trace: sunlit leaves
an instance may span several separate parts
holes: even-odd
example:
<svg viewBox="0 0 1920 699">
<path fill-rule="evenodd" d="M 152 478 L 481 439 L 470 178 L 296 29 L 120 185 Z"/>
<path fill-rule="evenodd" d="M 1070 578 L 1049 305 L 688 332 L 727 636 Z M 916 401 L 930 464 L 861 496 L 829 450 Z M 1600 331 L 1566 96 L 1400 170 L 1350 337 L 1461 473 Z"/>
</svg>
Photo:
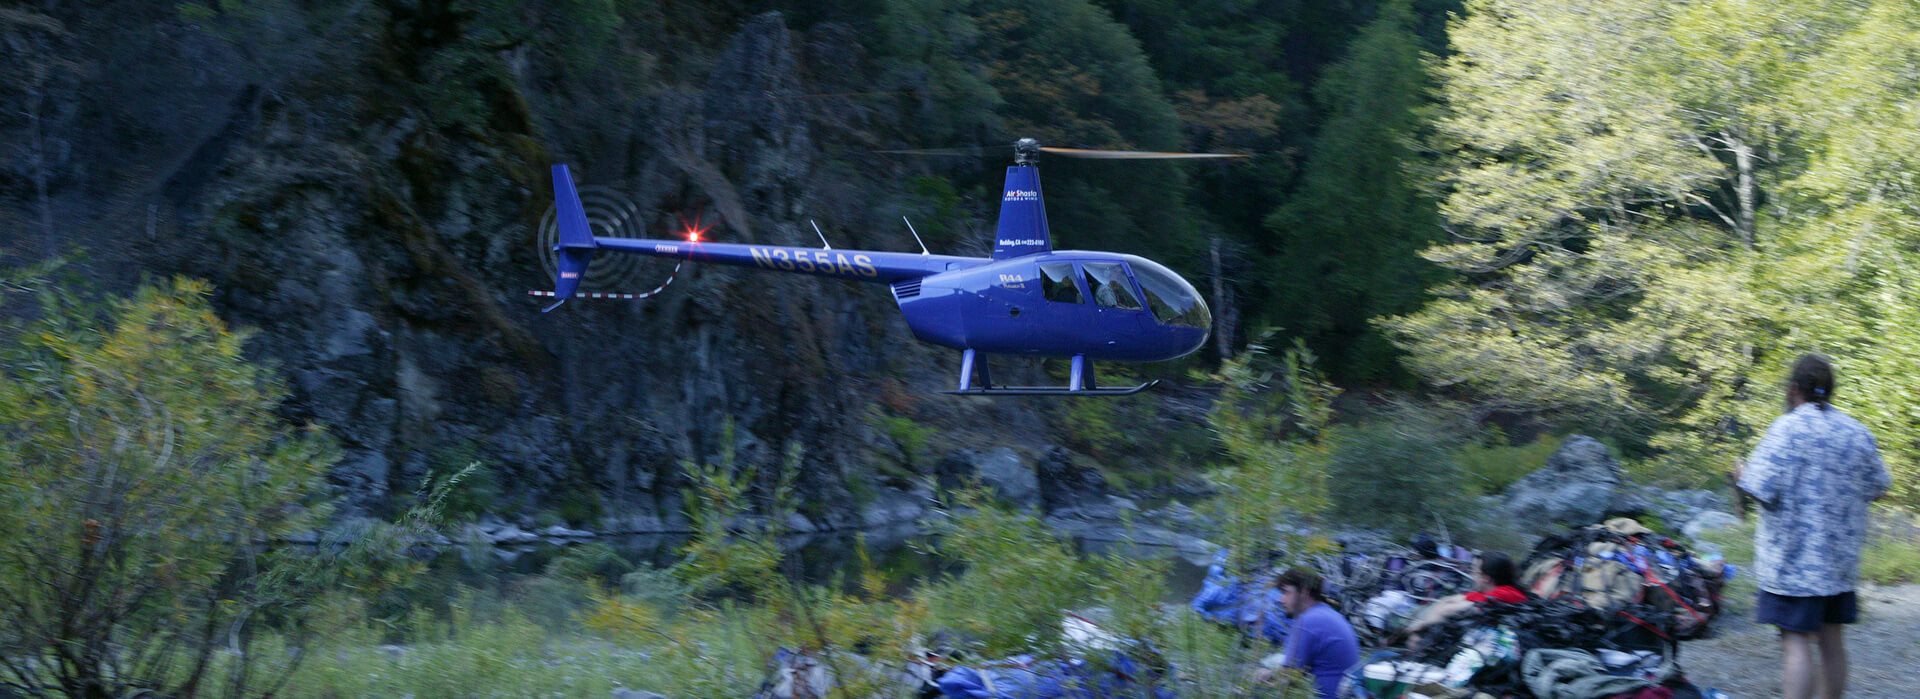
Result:
<svg viewBox="0 0 1920 699">
<path fill-rule="evenodd" d="M 1332 419 L 1332 403 L 1339 391 L 1316 372 L 1314 355 L 1299 342 L 1276 357 L 1257 341 L 1240 356 L 1223 364 L 1219 377 L 1224 390 L 1207 418 L 1228 459 L 1206 475 L 1209 482 L 1222 493 L 1208 504 L 1223 528 L 1218 541 L 1232 552 L 1239 570 L 1249 570 L 1277 540 L 1285 542 L 1294 528 L 1287 526 L 1322 513 L 1328 508 L 1328 444 L 1323 435 Z"/>
<path fill-rule="evenodd" d="M 191 695 L 199 678 L 166 672 L 171 663 L 204 661 L 214 642 L 194 629 L 229 624 L 240 630 L 258 607 L 281 602 L 262 594 L 249 578 L 261 571 L 264 545 L 314 525 L 312 504 L 331 456 L 330 443 L 316 433 L 289 432 L 275 413 L 283 390 L 272 376 L 243 357 L 245 334 L 231 331 L 211 312 L 204 283 L 181 280 L 142 289 L 104 311 L 43 294 L 42 320 L 17 332 L 3 349 L 7 376 L 0 388 L 0 530 L 32 534 L 0 540 L 0 604 L 17 625 L 5 653 L 27 657 L 59 652 L 62 663 L 15 665 L 14 679 L 26 687 L 68 686 L 141 687 Z"/>
<path fill-rule="evenodd" d="M 1913 152 L 1920 152 L 1920 20 L 1910 3 L 1855 0 L 1709 1 L 1589 0 L 1554 8 L 1507 0 L 1473 2 L 1452 35 L 1461 52 L 1446 64 L 1441 146 L 1448 150 L 1445 205 L 1456 239 L 1425 254 L 1462 275 L 1420 313 L 1385 321 L 1430 382 L 1467 389 L 1495 406 L 1559 414 L 1644 443 L 1646 456 L 1708 475 L 1744 449 L 1779 406 L 1778 378 L 1794 354 L 1818 350 L 1836 357 L 1859 402 L 1840 401 L 1876 429 L 1898 470 L 1915 470 L 1912 369 L 1909 359 L 1916 310 L 1912 298 L 1916 230 Z"/>
</svg>

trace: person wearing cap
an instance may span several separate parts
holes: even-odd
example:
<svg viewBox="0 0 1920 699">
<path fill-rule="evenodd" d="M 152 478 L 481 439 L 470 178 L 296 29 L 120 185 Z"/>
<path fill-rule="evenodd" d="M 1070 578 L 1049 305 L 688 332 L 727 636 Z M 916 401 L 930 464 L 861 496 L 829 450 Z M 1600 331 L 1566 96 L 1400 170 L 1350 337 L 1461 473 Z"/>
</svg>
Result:
<svg viewBox="0 0 1920 699">
<path fill-rule="evenodd" d="M 1735 465 L 1737 485 L 1761 506 L 1755 541 L 1755 567 L 1758 586 L 1757 620 L 1780 628 L 1783 654 L 1782 694 L 1789 699 L 1812 697 L 1817 680 L 1823 698 L 1837 699 L 1845 693 L 1848 669 L 1842 629 L 1858 617 L 1854 589 L 1866 533 L 1868 503 L 1883 496 L 1891 479 L 1869 430 L 1831 405 L 1835 384 L 1831 363 L 1823 356 L 1808 353 L 1796 360 L 1786 388 L 1787 412 L 1774 420 L 1748 459 Z M 1817 673 L 1813 656 L 1817 644 L 1820 660 Z"/>
</svg>

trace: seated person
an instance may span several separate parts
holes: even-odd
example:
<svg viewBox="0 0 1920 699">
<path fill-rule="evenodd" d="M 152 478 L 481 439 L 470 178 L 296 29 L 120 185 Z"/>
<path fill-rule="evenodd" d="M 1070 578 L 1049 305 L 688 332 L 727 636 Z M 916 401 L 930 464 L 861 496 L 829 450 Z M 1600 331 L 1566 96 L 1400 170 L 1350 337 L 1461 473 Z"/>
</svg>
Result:
<svg viewBox="0 0 1920 699">
<path fill-rule="evenodd" d="M 1404 631 L 1410 636 L 1480 604 L 1489 602 L 1518 603 L 1528 600 L 1528 594 L 1518 588 L 1517 567 L 1510 557 L 1501 552 L 1491 551 L 1484 554 L 1478 561 L 1475 573 L 1476 591 L 1441 598 L 1421 611 Z"/>
<path fill-rule="evenodd" d="M 1346 671 L 1359 662 L 1359 645 L 1352 627 L 1344 616 L 1325 603 L 1322 579 L 1317 573 L 1294 567 L 1280 575 L 1275 584 L 1282 590 L 1281 604 L 1292 619 L 1292 624 L 1282 653 L 1270 657 L 1261 664 L 1267 668 L 1255 673 L 1256 681 L 1268 681 L 1279 666 L 1302 669 L 1314 678 L 1317 695 L 1323 699 L 1332 699 L 1337 696 L 1339 684 Z"/>
</svg>

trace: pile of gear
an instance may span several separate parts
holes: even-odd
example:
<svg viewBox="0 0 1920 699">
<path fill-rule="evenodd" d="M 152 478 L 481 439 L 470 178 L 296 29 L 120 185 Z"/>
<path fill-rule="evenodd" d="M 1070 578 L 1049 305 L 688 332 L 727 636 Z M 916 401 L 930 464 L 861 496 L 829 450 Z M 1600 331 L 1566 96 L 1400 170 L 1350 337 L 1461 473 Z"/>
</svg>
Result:
<svg viewBox="0 0 1920 699">
<path fill-rule="evenodd" d="M 1339 556 L 1319 557 L 1314 565 L 1326 584 L 1326 597 L 1347 616 L 1363 646 L 1381 646 L 1391 641 L 1421 608 L 1447 596 L 1472 590 L 1475 552 L 1422 534 L 1415 537 L 1410 548 L 1379 542 L 1348 541 Z"/>
<path fill-rule="evenodd" d="M 1543 699 L 1597 699 L 1720 696 L 1714 691 L 1687 684 L 1677 661 L 1680 640 L 1702 636 L 1720 609 L 1719 592 L 1731 569 L 1715 559 L 1696 559 L 1685 547 L 1624 517 L 1542 540 L 1522 566 L 1521 581 L 1530 597 L 1521 603 L 1480 603 L 1425 629 L 1408 644 L 1413 649 L 1376 651 L 1348 674 L 1349 695 L 1365 699 L 1407 697 L 1539 697 Z M 1380 635 L 1392 635 L 1401 606 L 1390 589 L 1368 600 L 1355 622 Z"/>
<path fill-rule="evenodd" d="M 1657 626 L 1656 633 L 1672 640 L 1696 638 L 1706 634 L 1710 622 L 1721 610 L 1720 590 L 1732 570 L 1715 556 L 1699 560 L 1677 541 L 1653 532 L 1631 518 L 1623 517 L 1541 540 L 1523 566 L 1522 581 L 1537 598 L 1577 598 L 1598 609 L 1615 610 L 1635 605 L 1649 606 L 1663 622 Z"/>
<path fill-rule="evenodd" d="M 1648 604 L 1629 604 L 1609 612 L 1570 597 L 1477 605 L 1426 630 L 1415 650 L 1378 650 L 1350 672 L 1345 686 L 1350 696 L 1362 699 L 1395 699 L 1416 694 L 1434 699 L 1460 697 L 1536 697 L 1544 699 L 1659 699 L 1720 696 L 1713 691 L 1688 684 L 1677 660 L 1678 644 L 1658 630 L 1661 611 Z"/>
<path fill-rule="evenodd" d="M 1471 590 L 1474 581 L 1471 572 L 1475 555 L 1473 551 L 1422 535 L 1415 538 L 1411 548 L 1387 542 L 1359 540 L 1343 542 L 1341 553 L 1314 557 L 1311 562 L 1325 583 L 1324 592 L 1334 607 L 1346 614 L 1363 646 L 1380 646 L 1399 630 L 1418 608 L 1445 596 Z M 1217 552 L 1190 607 L 1205 619 L 1237 628 L 1251 640 L 1283 646 L 1291 621 L 1280 606 L 1280 592 L 1274 585 L 1284 554 L 1278 551 L 1268 553 L 1268 564 L 1250 573 L 1236 574 L 1229 569 L 1229 551 Z"/>
<path fill-rule="evenodd" d="M 917 696 L 927 699 L 942 697 L 953 699 L 1175 699 L 1170 661 L 1151 643 L 1123 637 L 1108 630 L 1090 615 L 1098 610 L 1087 610 L 1088 614 L 1070 613 L 1063 615 L 1058 657 L 1049 659 L 1027 654 L 973 661 L 966 659 L 970 654 L 947 643 L 938 643 L 939 650 L 923 654 L 917 664 L 924 668 Z"/>
</svg>

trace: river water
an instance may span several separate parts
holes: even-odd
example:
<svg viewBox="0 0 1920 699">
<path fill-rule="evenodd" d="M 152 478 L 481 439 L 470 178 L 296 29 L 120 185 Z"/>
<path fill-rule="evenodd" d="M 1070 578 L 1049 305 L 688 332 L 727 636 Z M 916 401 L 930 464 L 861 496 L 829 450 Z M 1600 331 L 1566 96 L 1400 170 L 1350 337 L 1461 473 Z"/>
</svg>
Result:
<svg viewBox="0 0 1920 699">
<path fill-rule="evenodd" d="M 858 591 L 863 570 L 859 550 L 865 548 L 867 562 L 888 582 L 890 595 L 904 596 L 922 582 L 936 576 L 960 573 L 964 567 L 933 552 L 933 537 L 911 524 L 887 528 L 788 535 L 780 540 L 786 553 L 782 563 L 784 574 L 809 584 L 837 586 L 848 592 Z M 608 535 L 587 541 L 606 546 L 631 566 L 664 570 L 680 560 L 690 536 L 683 534 Z M 542 574 L 568 548 L 547 543 L 495 547 L 488 571 L 502 583 Z M 1179 557 L 1171 548 L 1135 547 L 1128 554 L 1170 560 L 1164 601 L 1184 603 L 1198 591 L 1205 569 Z M 1076 547 L 1084 553 L 1102 554 L 1112 550 L 1112 543 L 1076 541 Z M 473 571 L 472 563 L 463 566 L 447 557 L 474 555 L 469 551 L 448 551 L 435 567 L 458 566 Z M 604 584 L 618 586 L 617 573 L 610 568 Z"/>
</svg>

